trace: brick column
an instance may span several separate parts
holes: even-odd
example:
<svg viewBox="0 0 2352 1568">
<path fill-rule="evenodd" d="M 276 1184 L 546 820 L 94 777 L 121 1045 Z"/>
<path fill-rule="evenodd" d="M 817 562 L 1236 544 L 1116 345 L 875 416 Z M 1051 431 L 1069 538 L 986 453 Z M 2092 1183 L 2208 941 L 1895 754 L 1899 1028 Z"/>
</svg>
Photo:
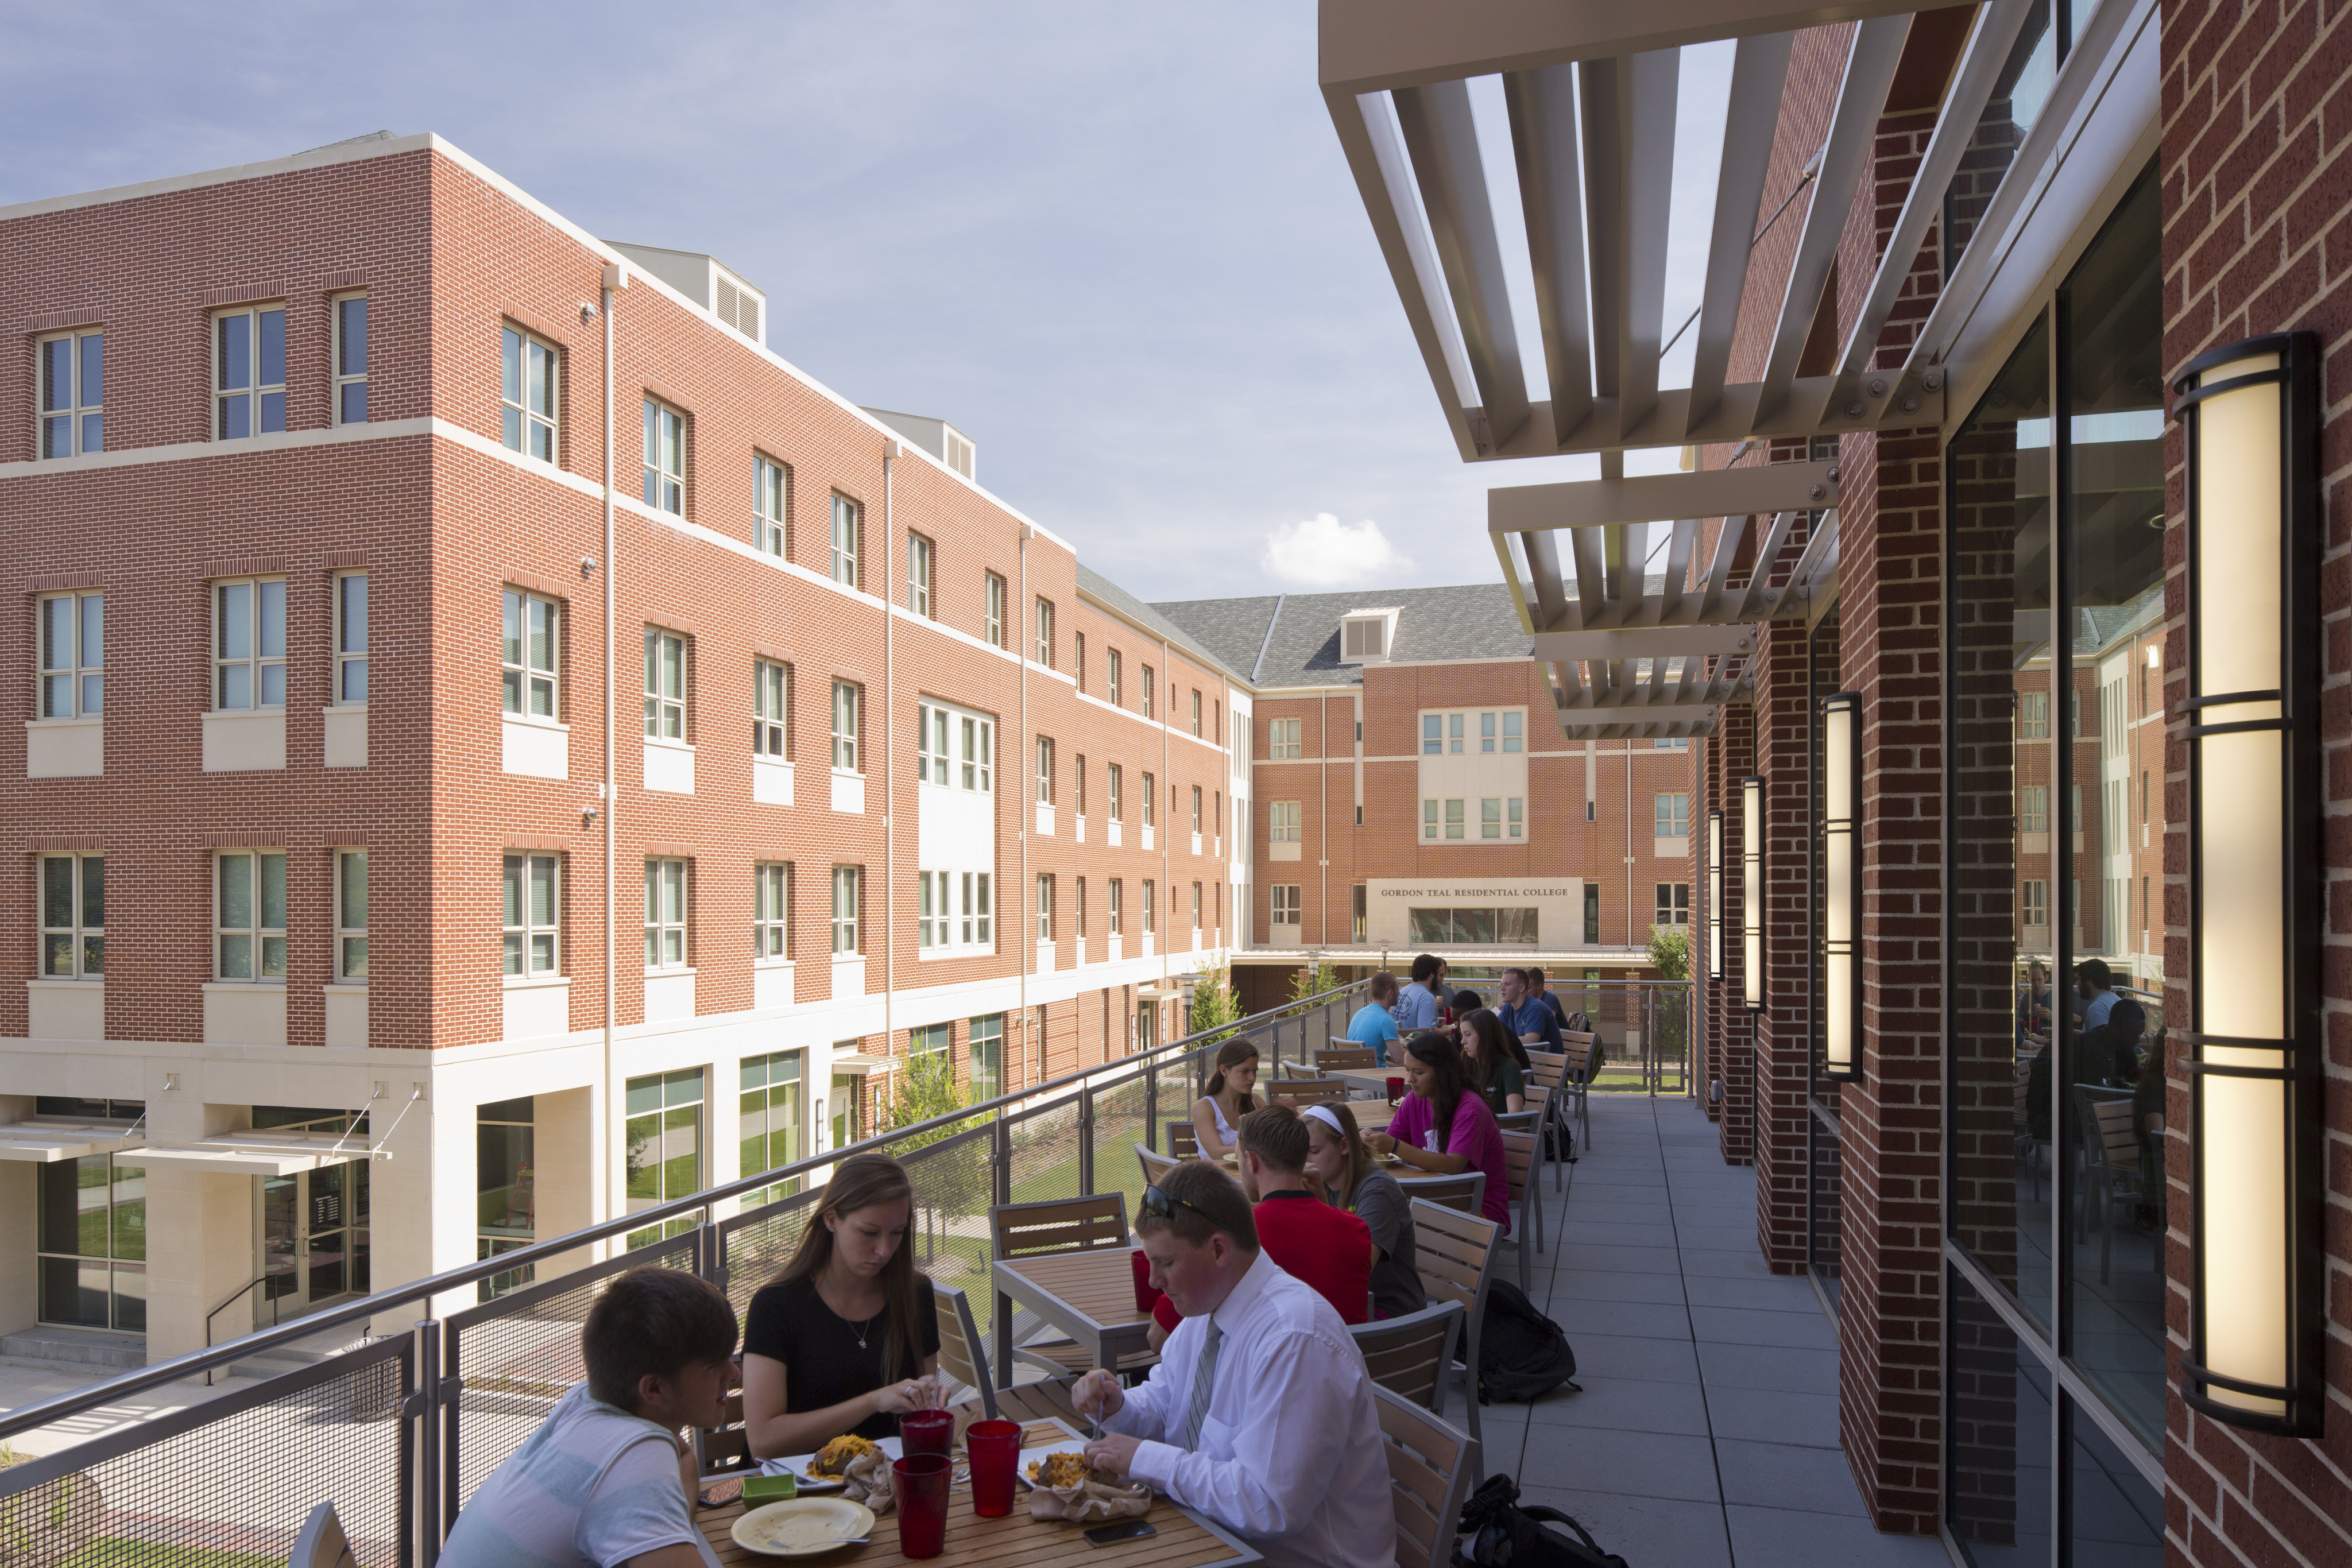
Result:
<svg viewBox="0 0 2352 1568">
<path fill-rule="evenodd" d="M 1744 848 L 1748 825 L 1743 821 L 1740 780 L 1755 770 L 1756 711 L 1742 705 L 1725 707 L 1721 728 L 1719 779 L 1725 819 L 1724 850 L 1725 956 L 1724 977 L 1718 988 L 1720 1015 L 1717 1072 L 1723 1088 L 1717 1117 L 1723 1157 L 1727 1164 L 1747 1165 L 1754 1158 L 1754 1055 L 1753 1016 L 1744 1008 L 1745 955 L 1738 924 L 1744 905 Z"/>
<path fill-rule="evenodd" d="M 1801 621 L 1768 622 L 1759 654 L 1755 720 L 1756 769 L 1767 779 L 1765 936 L 1766 1011 L 1755 1017 L 1752 1077 L 1759 1242 L 1776 1273 L 1800 1273 L 1805 1263 L 1808 1146 L 1807 1104 L 1812 952 L 1816 938 L 1809 921 L 1808 877 L 1811 810 L 1808 763 L 1809 697 L 1808 633 Z"/>
<path fill-rule="evenodd" d="M 1730 989 L 1720 976 L 1708 972 L 1709 928 L 1702 923 L 1694 971 L 1702 977 L 1698 988 L 1704 998 L 1702 1029 L 1696 1064 L 1698 1099 L 1710 1121 L 1720 1121 L 1720 1107 L 1709 1089 L 1721 1079 L 1726 1015 L 1732 1004 Z M 1720 734 L 1706 738 L 1696 784 L 1695 830 L 1698 836 L 1697 883 L 1707 899 L 1717 895 L 1707 877 L 1708 826 L 1710 811 L 1726 810 L 1724 738 Z M 1725 913 L 1710 903 L 1705 911 L 1708 921 L 1721 921 Z M 1722 891 L 1727 897 L 1730 884 L 1727 879 Z"/>
</svg>

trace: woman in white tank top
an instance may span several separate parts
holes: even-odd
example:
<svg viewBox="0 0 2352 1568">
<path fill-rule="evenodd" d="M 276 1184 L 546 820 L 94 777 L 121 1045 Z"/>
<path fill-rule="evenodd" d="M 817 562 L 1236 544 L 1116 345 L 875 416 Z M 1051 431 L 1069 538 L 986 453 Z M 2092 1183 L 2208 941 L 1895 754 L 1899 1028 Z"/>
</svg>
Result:
<svg viewBox="0 0 2352 1568">
<path fill-rule="evenodd" d="M 1215 1070 L 1202 1098 L 1195 1102 L 1192 1114 L 1202 1157 L 1213 1160 L 1238 1149 L 1237 1124 L 1259 1106 L 1252 1093 L 1260 1059 L 1257 1048 L 1247 1040 L 1234 1040 L 1221 1048 L 1215 1060 Z"/>
</svg>

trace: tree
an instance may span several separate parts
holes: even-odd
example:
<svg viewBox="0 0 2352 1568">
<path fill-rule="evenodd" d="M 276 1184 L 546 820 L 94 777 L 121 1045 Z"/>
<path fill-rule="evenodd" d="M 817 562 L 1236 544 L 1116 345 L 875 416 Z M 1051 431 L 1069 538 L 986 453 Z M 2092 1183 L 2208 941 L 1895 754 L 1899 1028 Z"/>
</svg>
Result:
<svg viewBox="0 0 2352 1568">
<path fill-rule="evenodd" d="M 1687 1033 L 1689 989 L 1681 986 L 1662 986 L 1654 991 L 1653 1008 L 1654 1053 L 1660 1062 L 1683 1048 Z M 1661 980 L 1670 982 L 1687 981 L 1694 959 L 1692 928 L 1685 925 L 1653 927 L 1648 946 L 1648 958 Z"/>
<path fill-rule="evenodd" d="M 1222 967 L 1203 970 L 1199 974 L 1189 1010 L 1188 1033 L 1200 1034 L 1239 1020 L 1243 1016 L 1238 997 L 1231 987 L 1228 969 Z M 1220 1044 L 1230 1034 L 1222 1034 L 1203 1044 Z"/>
<path fill-rule="evenodd" d="M 880 1111 L 885 1132 L 895 1132 L 949 1115 L 971 1103 L 969 1092 L 957 1085 L 950 1053 L 943 1049 L 913 1054 L 892 1079 L 889 1096 Z M 940 1141 L 962 1130 L 967 1123 L 950 1123 L 891 1141 L 891 1152 L 900 1155 Z"/>
<path fill-rule="evenodd" d="M 1336 966 L 1322 960 L 1293 971 L 1290 999 L 1295 1002 L 1302 1001 L 1337 988 L 1340 985 Z"/>
<path fill-rule="evenodd" d="M 1649 963 L 1658 970 L 1661 978 L 1671 980 L 1689 979 L 1693 948 L 1691 928 L 1687 925 L 1654 926 L 1648 944 Z"/>
</svg>

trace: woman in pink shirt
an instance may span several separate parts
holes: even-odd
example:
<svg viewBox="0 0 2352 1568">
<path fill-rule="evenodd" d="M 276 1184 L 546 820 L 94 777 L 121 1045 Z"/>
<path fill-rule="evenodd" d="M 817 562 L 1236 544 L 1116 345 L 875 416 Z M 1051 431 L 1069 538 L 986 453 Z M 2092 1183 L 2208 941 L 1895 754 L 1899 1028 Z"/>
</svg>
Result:
<svg viewBox="0 0 2352 1568">
<path fill-rule="evenodd" d="M 1404 1069 L 1409 1091 L 1385 1133 L 1367 1133 L 1366 1140 L 1378 1153 L 1392 1153 L 1408 1165 L 1433 1175 L 1454 1175 L 1475 1169 L 1486 1175 L 1481 1213 L 1509 1230 L 1509 1196 L 1506 1154 L 1495 1117 L 1480 1096 L 1467 1088 L 1465 1066 L 1458 1044 L 1450 1035 L 1427 1030 L 1413 1037 L 1406 1048 Z"/>
</svg>

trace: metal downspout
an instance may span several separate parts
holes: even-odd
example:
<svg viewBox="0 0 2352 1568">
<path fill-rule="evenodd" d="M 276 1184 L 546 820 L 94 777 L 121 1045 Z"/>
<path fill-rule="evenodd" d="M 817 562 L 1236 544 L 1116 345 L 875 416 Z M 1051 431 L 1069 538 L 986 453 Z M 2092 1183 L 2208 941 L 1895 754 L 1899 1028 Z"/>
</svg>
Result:
<svg viewBox="0 0 2352 1568">
<path fill-rule="evenodd" d="M 896 873 L 895 869 L 895 744 L 898 728 L 895 703 L 891 552 L 896 537 L 893 523 L 893 461 L 902 450 L 898 440 L 886 438 L 883 447 L 885 530 L 883 551 L 886 579 L 881 601 L 885 630 L 884 771 L 885 885 L 883 894 L 885 934 L 884 1055 L 895 1055 L 894 1024 Z"/>
<path fill-rule="evenodd" d="M 616 291 L 628 286 L 627 269 L 622 264 L 608 262 L 604 266 L 601 308 L 603 330 L 604 722 L 602 778 L 598 791 L 604 827 L 604 956 L 602 1036 L 602 1089 L 604 1117 L 601 1142 L 605 1178 L 600 1186 L 603 1219 L 619 1211 L 614 1184 L 624 1163 L 618 1157 L 614 1034 L 616 1006 L 617 915 L 615 731 L 616 695 L 615 352 L 614 307 Z"/>
</svg>

